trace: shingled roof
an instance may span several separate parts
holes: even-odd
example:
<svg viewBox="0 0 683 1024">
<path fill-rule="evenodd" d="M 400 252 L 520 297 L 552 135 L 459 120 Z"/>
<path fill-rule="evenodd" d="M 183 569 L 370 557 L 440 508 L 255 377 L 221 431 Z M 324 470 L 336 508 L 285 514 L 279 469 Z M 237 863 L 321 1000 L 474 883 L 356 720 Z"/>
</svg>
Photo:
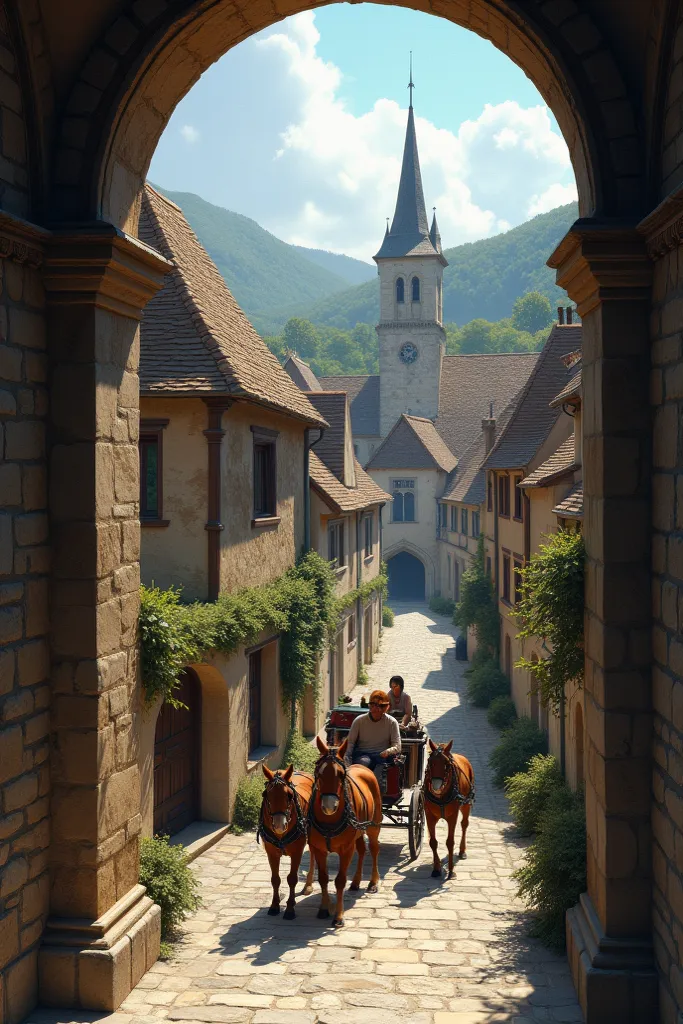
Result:
<svg viewBox="0 0 683 1024">
<path fill-rule="evenodd" d="M 349 436 L 349 458 L 347 459 L 346 433 L 348 401 L 346 392 L 317 392 L 307 392 L 310 402 L 328 423 L 328 427 L 319 441 L 314 442 L 314 452 L 341 483 L 347 486 L 354 484 L 353 473 L 353 457 L 352 438 Z"/>
<path fill-rule="evenodd" d="M 380 436 L 380 380 L 379 375 L 340 375 L 319 378 L 320 387 L 327 391 L 345 391 L 349 398 L 352 429 L 355 436 Z"/>
<path fill-rule="evenodd" d="M 563 518 L 576 518 L 578 519 L 583 517 L 583 483 L 579 482 L 570 492 L 551 512 Z"/>
<path fill-rule="evenodd" d="M 560 407 L 565 403 L 573 399 L 581 398 L 582 394 L 582 372 L 580 369 L 559 394 L 555 396 L 549 404 L 552 407 Z"/>
<path fill-rule="evenodd" d="M 563 442 L 553 454 L 530 474 L 520 481 L 519 486 L 530 488 L 548 486 L 556 479 L 579 467 L 575 460 L 575 439 L 573 434 Z"/>
<path fill-rule="evenodd" d="M 564 326 L 555 325 L 552 330 L 533 371 L 519 397 L 516 408 L 507 427 L 494 446 L 485 463 L 486 468 L 497 469 L 524 467 L 528 465 L 549 434 L 560 413 L 558 409 L 550 407 L 550 402 L 569 382 L 575 374 L 574 370 L 565 366 L 561 358 L 581 346 L 582 329 L 580 325 Z"/>
<path fill-rule="evenodd" d="M 284 364 L 284 368 L 297 387 L 304 391 L 321 391 L 321 386 L 319 380 L 309 365 L 298 357 L 295 353 L 291 353 Z"/>
<path fill-rule="evenodd" d="M 310 453 L 309 470 L 311 484 L 333 510 L 341 512 L 351 512 L 391 502 L 391 496 L 376 484 L 368 474 L 363 470 L 358 461 L 354 459 L 355 487 L 346 487 L 312 449 Z"/>
<path fill-rule="evenodd" d="M 253 328 L 229 291 L 222 277 L 185 219 L 180 208 L 146 184 L 143 190 L 140 229 L 140 238 L 172 262 L 175 268 L 167 275 L 164 287 L 147 305 L 141 327 L 140 383 L 142 393 L 188 395 L 218 392 L 253 401 L 315 425 L 326 426 L 326 422 L 290 378 Z"/>
<path fill-rule="evenodd" d="M 432 421 L 424 418 L 403 414 L 375 452 L 367 465 L 367 469 L 427 469 L 436 467 L 448 473 L 456 466 L 457 460 L 438 433 Z"/>
<path fill-rule="evenodd" d="M 444 488 L 443 500 L 459 502 L 472 505 L 482 504 L 486 497 L 486 473 L 483 467 L 486 457 L 486 438 L 482 430 L 478 438 L 463 454 L 455 470 L 451 472 Z M 514 399 L 497 418 L 495 430 L 496 438 L 505 429 L 516 404 Z"/>
</svg>

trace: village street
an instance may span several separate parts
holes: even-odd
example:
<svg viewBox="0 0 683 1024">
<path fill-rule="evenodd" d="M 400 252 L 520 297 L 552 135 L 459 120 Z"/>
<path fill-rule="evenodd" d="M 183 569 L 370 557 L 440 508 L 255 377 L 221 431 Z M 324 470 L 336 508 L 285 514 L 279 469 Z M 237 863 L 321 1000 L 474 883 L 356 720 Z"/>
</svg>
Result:
<svg viewBox="0 0 683 1024">
<path fill-rule="evenodd" d="M 267 917 L 271 891 L 266 855 L 250 835 L 228 836 L 193 863 L 202 882 L 204 906 L 188 923 L 174 962 L 157 963 L 113 1016 L 72 1016 L 71 1012 L 36 1010 L 28 1021 L 106 1020 L 110 1024 L 151 1024 L 157 1020 L 260 1024 L 365 1024 L 376 1020 L 384 1024 L 474 1024 L 503 1021 L 525 1024 L 533 1021 L 578 1022 L 582 1021 L 566 961 L 526 937 L 523 910 L 514 898 L 513 872 L 523 849 L 509 822 L 505 799 L 489 782 L 487 758 L 499 734 L 486 723 L 485 712 L 468 707 L 463 698 L 463 666 L 454 660 L 455 631 L 447 619 L 430 614 L 425 607 L 397 606 L 396 625 L 384 632 L 381 650 L 370 670 L 371 685 L 387 686 L 390 674 L 398 671 L 435 740 L 454 739 L 454 749 L 470 757 L 476 774 L 477 799 L 468 836 L 468 855 L 450 882 L 431 879 L 431 858 L 427 840 L 418 863 L 408 863 L 406 833 L 386 831 L 382 836 L 380 893 L 373 896 L 347 893 L 346 927 L 337 934 L 328 922 L 316 920 L 319 890 L 297 904 L 297 921 Z M 446 855 L 440 825 L 441 854 Z"/>
</svg>

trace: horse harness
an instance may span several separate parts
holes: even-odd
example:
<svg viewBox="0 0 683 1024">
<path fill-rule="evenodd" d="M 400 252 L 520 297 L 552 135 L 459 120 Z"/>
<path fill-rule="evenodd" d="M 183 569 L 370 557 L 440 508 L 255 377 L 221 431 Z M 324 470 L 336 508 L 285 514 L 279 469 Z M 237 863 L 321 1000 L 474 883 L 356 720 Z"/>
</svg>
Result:
<svg viewBox="0 0 683 1024">
<path fill-rule="evenodd" d="M 349 827 L 364 832 L 367 828 L 378 824 L 372 820 L 362 821 L 356 818 L 352 808 L 351 797 L 349 782 L 353 783 L 364 805 L 368 806 L 360 788 L 353 778 L 348 774 L 345 763 L 335 754 L 330 752 L 319 760 L 315 768 L 314 783 L 308 810 L 308 828 L 315 828 L 325 840 L 328 852 L 331 851 L 331 840 L 342 834 Z M 339 821 L 329 825 L 322 824 L 315 818 L 314 807 L 315 799 L 318 789 L 318 783 L 321 772 L 325 765 L 333 762 L 341 765 L 343 772 L 344 811 Z"/>
<path fill-rule="evenodd" d="M 435 751 L 429 758 L 423 786 L 423 794 L 426 800 L 438 806 L 442 812 L 449 803 L 456 801 L 461 805 L 473 805 L 475 801 L 475 788 L 474 779 L 470 780 L 470 790 L 467 796 L 463 795 L 460 789 L 459 783 L 462 770 L 450 755 L 445 755 L 442 751 Z M 432 793 L 429 784 L 431 780 L 431 770 L 430 766 L 431 758 L 436 752 L 440 752 L 450 767 L 451 780 L 449 788 L 445 795 L 437 797 Z"/>
<path fill-rule="evenodd" d="M 259 817 L 259 822 L 256 835 L 258 843 L 261 838 L 282 851 L 286 846 L 302 837 L 307 837 L 307 827 L 306 818 L 302 812 L 298 794 L 295 787 L 287 782 L 278 771 L 265 785 Z M 289 804 L 293 803 L 296 814 L 296 822 L 291 831 L 286 831 L 282 836 L 278 836 L 266 825 L 265 820 L 264 808 L 268 809 L 268 814 L 272 816 L 268 800 L 268 792 L 271 785 L 288 787 L 292 794 L 287 793 L 288 801 L 288 808 L 286 815 L 288 827 L 291 814 Z M 294 771 L 293 775 L 299 775 L 304 773 Z"/>
</svg>

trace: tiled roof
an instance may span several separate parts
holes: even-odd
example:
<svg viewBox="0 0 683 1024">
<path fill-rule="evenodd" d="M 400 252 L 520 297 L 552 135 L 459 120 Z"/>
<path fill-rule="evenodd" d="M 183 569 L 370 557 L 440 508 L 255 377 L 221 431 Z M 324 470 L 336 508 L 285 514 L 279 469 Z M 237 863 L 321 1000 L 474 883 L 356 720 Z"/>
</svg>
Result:
<svg viewBox="0 0 683 1024">
<path fill-rule="evenodd" d="M 316 454 L 327 467 L 345 485 L 354 481 L 345 479 L 345 430 L 347 411 L 347 396 L 345 392 L 328 392 L 318 391 L 307 393 L 311 403 L 329 424 L 321 439 L 315 442 L 313 449 Z"/>
<path fill-rule="evenodd" d="M 373 455 L 368 464 L 367 469 L 429 469 L 435 466 L 446 472 L 450 472 L 458 462 L 440 436 L 431 420 L 403 414 Z"/>
<path fill-rule="evenodd" d="M 563 326 L 555 325 L 539 357 L 534 369 L 518 399 L 516 408 L 505 431 L 501 434 L 488 457 L 485 464 L 487 468 L 497 469 L 523 467 L 529 464 L 561 414 L 557 409 L 551 408 L 549 403 L 569 382 L 575 374 L 563 364 L 562 357 L 580 347 L 582 334 L 581 325 Z"/>
<path fill-rule="evenodd" d="M 443 357 L 439 403 L 439 413 L 435 426 L 450 450 L 458 457 L 475 442 L 481 433 L 481 420 L 488 416 L 490 402 L 494 403 L 494 415 L 505 409 L 525 385 L 536 364 L 539 353 L 527 353 L 481 354 L 473 355 L 448 355 Z"/>
<path fill-rule="evenodd" d="M 174 268 L 167 276 L 164 288 L 148 304 L 142 321 L 140 371 L 141 391 L 148 394 L 165 393 L 185 394 L 215 392 L 246 398 L 316 425 L 324 425 L 325 421 L 287 374 L 248 321 L 225 284 L 224 280 L 193 232 L 178 207 L 146 184 L 143 191 L 140 230 L 140 238 L 174 263 Z"/>
<path fill-rule="evenodd" d="M 318 382 L 323 390 L 340 391 L 345 391 L 349 397 L 352 429 L 355 436 L 380 436 L 380 417 L 379 413 L 380 395 L 380 379 L 378 375 L 346 376 L 321 377 Z"/>
<path fill-rule="evenodd" d="M 572 434 L 548 459 L 520 482 L 521 487 L 541 487 L 548 486 L 553 479 L 564 474 L 577 467 L 575 460 L 575 440 Z"/>
<path fill-rule="evenodd" d="M 444 489 L 443 499 L 473 505 L 482 504 L 486 497 L 486 471 L 482 468 L 486 457 L 486 439 L 482 430 L 479 437 L 462 455 L 457 467 L 449 476 Z M 513 399 L 498 417 L 496 423 L 496 437 L 504 430 L 515 407 L 515 402 Z"/>
<path fill-rule="evenodd" d="M 549 404 L 552 408 L 560 407 L 566 402 L 573 398 L 581 397 L 582 393 L 582 372 L 580 369 L 558 395 L 553 398 Z"/>
<path fill-rule="evenodd" d="M 312 485 L 333 508 L 341 512 L 349 512 L 371 507 L 378 504 L 390 502 L 392 497 L 381 489 L 361 467 L 356 459 L 354 464 L 356 483 L 356 487 L 346 487 L 312 450 L 310 454 L 309 468 Z"/>
<path fill-rule="evenodd" d="M 583 518 L 583 483 L 579 482 L 569 493 L 551 512 L 563 518 Z"/>
<path fill-rule="evenodd" d="M 291 353 L 284 364 L 284 369 L 299 388 L 304 391 L 322 391 L 320 382 L 309 365 L 299 358 L 295 353 Z"/>
</svg>

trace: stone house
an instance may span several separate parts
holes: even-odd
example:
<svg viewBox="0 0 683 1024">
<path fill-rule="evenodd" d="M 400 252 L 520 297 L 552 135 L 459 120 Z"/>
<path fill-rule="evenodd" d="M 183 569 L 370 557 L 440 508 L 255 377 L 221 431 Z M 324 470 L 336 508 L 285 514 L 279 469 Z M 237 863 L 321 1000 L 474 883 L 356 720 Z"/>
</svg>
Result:
<svg viewBox="0 0 683 1024">
<path fill-rule="evenodd" d="M 207 601 L 233 591 L 270 582 L 290 568 L 305 544 L 306 458 L 309 431 L 316 437 L 327 424 L 324 415 L 295 387 L 241 312 L 218 272 L 176 205 L 146 184 L 143 196 L 139 237 L 173 264 L 162 289 L 147 306 L 141 329 L 140 378 L 140 466 L 141 578 L 146 585 L 182 587 L 183 599 Z M 277 765 L 290 725 L 281 703 L 277 635 L 262 636 L 248 649 L 241 647 L 228 657 L 218 652 L 201 664 L 189 666 L 182 677 L 180 697 L 186 709 L 157 704 L 139 712 L 139 761 L 143 834 L 177 833 L 196 819 L 222 823 L 230 821 L 238 782 L 264 760 Z"/>
<path fill-rule="evenodd" d="M 139 774 L 136 751 L 140 694 L 136 640 L 139 574 L 138 341 L 142 310 L 162 285 L 170 263 L 138 239 L 141 187 L 161 132 L 196 78 L 239 41 L 302 9 L 297 1 L 211 3 L 138 0 L 4 0 L 0 5 L 2 61 L 0 196 L 0 425 L 1 729 L 0 1017 L 17 1024 L 37 1002 L 110 1009 L 118 1005 L 155 956 L 158 919 L 138 884 Z M 569 962 L 588 1024 L 675 1024 L 683 1007 L 683 902 L 681 777 L 683 665 L 682 366 L 683 129 L 680 86 L 683 63 L 683 2 L 635 3 L 451 0 L 438 5 L 441 16 L 488 39 L 522 68 L 550 106 L 569 148 L 579 195 L 580 216 L 548 260 L 581 316 L 584 332 L 582 375 L 587 628 L 585 686 L 587 891 L 568 916 Z M 491 396 L 472 424 L 478 433 Z M 111 744 L 117 730 L 133 743 Z"/>
<path fill-rule="evenodd" d="M 354 455 L 347 395 L 343 392 L 307 392 L 308 399 L 329 424 L 321 439 L 313 442 L 310 454 L 311 519 L 311 547 L 335 565 L 337 599 L 349 601 L 340 622 L 335 644 L 321 666 L 321 694 L 317 720 L 310 701 L 304 717 L 305 733 L 318 732 L 324 710 L 336 704 L 340 695 L 349 691 L 356 684 L 361 667 L 372 662 L 379 643 L 382 614 L 382 598 L 378 589 L 353 600 L 349 599 L 359 588 L 380 575 L 382 558 L 383 508 L 391 499 L 362 468 Z"/>
</svg>

